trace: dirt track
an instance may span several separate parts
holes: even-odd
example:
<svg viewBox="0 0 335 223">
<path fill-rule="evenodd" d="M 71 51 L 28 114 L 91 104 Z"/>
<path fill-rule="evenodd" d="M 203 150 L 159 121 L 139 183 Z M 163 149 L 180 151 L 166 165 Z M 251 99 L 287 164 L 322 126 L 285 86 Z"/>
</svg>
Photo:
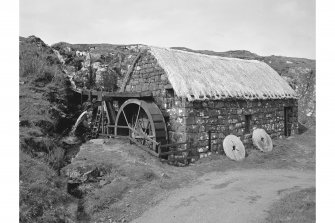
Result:
<svg viewBox="0 0 335 223">
<path fill-rule="evenodd" d="M 251 170 L 243 170 L 223 172 L 217 172 L 206 174 L 200 178 L 197 184 L 175 191 L 165 200 L 155 207 L 147 211 L 139 218 L 134 220 L 133 223 L 147 223 L 166 222 L 171 223 L 176 222 L 181 222 L 185 223 L 190 222 L 229 222 L 242 223 L 262 222 L 266 216 L 266 212 L 274 201 L 280 198 L 282 194 L 286 191 L 311 187 L 315 187 L 315 172 L 311 171 L 305 172 L 289 170 L 267 170 L 253 169 Z"/>
</svg>

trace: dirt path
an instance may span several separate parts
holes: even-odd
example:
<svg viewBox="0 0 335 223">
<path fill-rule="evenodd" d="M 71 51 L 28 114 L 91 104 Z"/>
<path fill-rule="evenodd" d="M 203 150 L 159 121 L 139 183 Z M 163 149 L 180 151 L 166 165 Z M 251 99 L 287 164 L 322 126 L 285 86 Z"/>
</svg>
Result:
<svg viewBox="0 0 335 223">
<path fill-rule="evenodd" d="M 218 172 L 207 174 L 200 178 L 198 183 L 189 187 L 183 188 L 174 192 L 165 200 L 155 207 L 147 211 L 139 218 L 132 221 L 135 223 L 153 223 L 160 222 L 177 223 L 181 222 L 185 223 L 190 222 L 233 222 L 237 223 L 242 222 L 262 222 L 265 218 L 270 205 L 283 194 L 281 193 L 288 190 L 311 187 L 315 186 L 315 172 L 304 172 L 289 170 L 265 170 L 253 169 L 251 170 L 241 170 L 225 172 Z"/>
</svg>

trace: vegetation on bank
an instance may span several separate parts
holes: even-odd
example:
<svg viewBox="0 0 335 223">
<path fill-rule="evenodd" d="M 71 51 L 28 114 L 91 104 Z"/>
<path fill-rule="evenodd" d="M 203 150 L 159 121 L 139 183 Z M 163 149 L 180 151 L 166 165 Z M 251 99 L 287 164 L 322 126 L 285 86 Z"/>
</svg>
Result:
<svg viewBox="0 0 335 223">
<path fill-rule="evenodd" d="M 20 37 L 20 51 L 19 55 L 20 67 L 19 79 L 20 81 L 19 103 L 20 111 L 19 115 L 20 125 L 20 133 L 19 137 L 20 143 L 20 222 L 68 222 L 69 219 L 73 219 L 70 206 L 75 201 L 66 191 L 66 185 L 65 178 L 60 176 L 60 170 L 67 162 L 66 150 L 61 142 L 61 138 L 69 132 L 76 116 L 80 109 L 77 100 L 69 89 L 69 82 L 66 78 L 66 76 L 61 70 L 61 63 L 51 48 L 46 45 L 41 39 L 33 36 L 26 38 Z"/>
<path fill-rule="evenodd" d="M 297 222 L 312 223 L 316 221 L 316 190 L 313 186 L 313 188 L 309 188 L 289 193 L 282 198 L 273 205 L 269 212 L 267 217 L 266 222 L 271 223 L 275 223 L 279 222 L 284 223 Z"/>
<path fill-rule="evenodd" d="M 66 180 L 58 175 L 53 169 L 44 162 L 38 159 L 34 159 L 26 153 L 20 152 L 20 222 L 66 222 L 73 217 L 70 210 L 76 207 L 73 204 L 75 199 L 70 196 L 66 191 Z M 72 210 L 73 213 L 76 210 Z"/>
</svg>

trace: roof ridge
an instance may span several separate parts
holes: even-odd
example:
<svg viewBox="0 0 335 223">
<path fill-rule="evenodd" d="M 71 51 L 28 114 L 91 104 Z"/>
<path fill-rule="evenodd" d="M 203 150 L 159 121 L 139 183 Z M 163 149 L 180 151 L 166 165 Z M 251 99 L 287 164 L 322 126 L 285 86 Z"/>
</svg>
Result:
<svg viewBox="0 0 335 223">
<path fill-rule="evenodd" d="M 150 48 L 155 48 L 162 49 L 170 51 L 174 51 L 183 53 L 188 54 L 200 56 L 205 57 L 215 58 L 221 60 L 239 61 L 254 63 L 264 63 L 264 62 L 257 60 L 248 60 L 239 58 L 227 57 L 220 56 L 214 55 L 210 55 L 197 52 L 184 51 L 184 50 L 168 48 L 169 47 L 162 47 L 149 45 L 146 45 L 150 51 L 152 49 Z"/>
</svg>

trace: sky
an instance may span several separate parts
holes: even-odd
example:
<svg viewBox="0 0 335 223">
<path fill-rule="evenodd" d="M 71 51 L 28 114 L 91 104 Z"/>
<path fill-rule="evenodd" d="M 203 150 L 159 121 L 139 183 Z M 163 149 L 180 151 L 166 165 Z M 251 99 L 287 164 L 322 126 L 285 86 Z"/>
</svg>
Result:
<svg viewBox="0 0 335 223">
<path fill-rule="evenodd" d="M 39 36 L 47 45 L 63 41 L 71 43 L 145 44 L 154 46 L 169 47 L 177 46 L 200 50 L 226 51 L 231 50 L 248 50 L 261 56 L 276 55 L 315 59 L 316 50 L 315 0 L 166 0 L 81 0 L 20 0 L 20 20 L 19 35 L 25 37 L 32 35 Z"/>
</svg>

